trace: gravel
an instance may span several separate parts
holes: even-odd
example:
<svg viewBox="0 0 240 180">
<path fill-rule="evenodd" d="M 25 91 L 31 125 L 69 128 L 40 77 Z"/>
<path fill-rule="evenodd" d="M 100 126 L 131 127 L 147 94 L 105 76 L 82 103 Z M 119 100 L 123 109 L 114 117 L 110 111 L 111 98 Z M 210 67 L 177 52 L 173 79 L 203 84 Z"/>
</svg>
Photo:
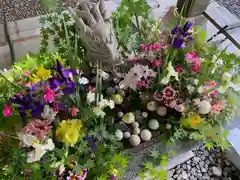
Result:
<svg viewBox="0 0 240 180">
<path fill-rule="evenodd" d="M 46 12 L 43 7 L 42 8 L 38 0 L 0 0 L 0 23 L 3 23 L 3 12 L 5 9 L 7 20 L 8 21 L 13 21 L 22 19 L 27 18 L 38 16 L 46 13 Z M 60 6 L 62 7 L 71 6 L 75 6 L 76 0 L 61 0 L 60 2 Z"/>
<path fill-rule="evenodd" d="M 170 170 L 169 177 L 170 180 L 240 180 L 240 171 L 238 171 L 236 167 L 234 167 L 228 159 L 226 159 L 220 149 L 215 149 L 211 151 L 206 150 L 204 147 L 200 147 L 200 148 L 193 150 L 193 152 L 195 156 L 189 160 L 182 164 L 177 166 Z"/>
<path fill-rule="evenodd" d="M 233 14 L 240 19 L 240 1 L 238 0 L 214 0 L 225 7 Z"/>
</svg>

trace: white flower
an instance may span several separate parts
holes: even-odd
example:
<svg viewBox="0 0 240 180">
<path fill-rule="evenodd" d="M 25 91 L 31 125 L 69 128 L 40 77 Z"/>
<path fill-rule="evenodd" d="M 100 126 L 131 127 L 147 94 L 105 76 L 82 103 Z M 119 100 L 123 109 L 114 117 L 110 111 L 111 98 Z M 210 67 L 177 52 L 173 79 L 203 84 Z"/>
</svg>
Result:
<svg viewBox="0 0 240 180">
<path fill-rule="evenodd" d="M 49 105 L 45 105 L 42 113 L 41 114 L 42 118 L 46 119 L 50 121 L 53 121 L 57 113 L 57 112 L 54 111 L 53 108 L 52 109 Z"/>
<path fill-rule="evenodd" d="M 128 88 L 129 87 L 134 90 L 136 90 L 136 86 L 137 82 L 141 80 L 141 78 L 143 78 L 147 79 L 149 77 L 153 76 L 155 74 L 154 71 L 147 66 L 139 65 L 141 64 L 135 64 L 137 65 L 133 65 L 135 66 L 131 68 L 125 77 L 123 82 L 124 88 Z"/>
<path fill-rule="evenodd" d="M 228 82 L 230 82 L 232 78 L 232 74 L 231 74 L 227 72 L 225 72 L 222 76 L 222 80 Z"/>
<path fill-rule="evenodd" d="M 194 84 L 197 85 L 199 81 L 198 79 L 194 79 Z"/>
<path fill-rule="evenodd" d="M 195 87 L 191 85 L 187 85 L 187 88 L 190 93 L 193 93 L 195 89 Z"/>
<path fill-rule="evenodd" d="M 87 97 L 87 103 L 90 104 L 94 102 L 95 100 L 95 92 L 88 92 L 87 95 L 86 99 Z M 103 95 L 102 94 L 100 99 L 103 99 Z M 99 97 L 99 94 L 98 95 Z"/>
<path fill-rule="evenodd" d="M 165 85 L 169 82 L 170 78 L 171 77 L 175 77 L 175 80 L 179 81 L 178 74 L 179 73 L 175 71 L 172 65 L 171 60 L 168 64 L 168 65 L 167 69 L 166 69 L 168 73 L 167 74 L 163 79 L 162 77 L 161 83 Z"/>
<path fill-rule="evenodd" d="M 33 143 L 38 142 L 39 142 L 35 136 L 27 134 L 21 133 L 20 132 L 18 136 L 19 136 L 20 143 L 22 147 L 31 147 Z"/>
<path fill-rule="evenodd" d="M 82 77 L 78 79 L 79 84 L 81 85 L 85 85 L 89 83 L 89 81 L 86 77 Z"/>
<path fill-rule="evenodd" d="M 26 155 L 28 156 L 27 161 L 29 163 L 35 162 L 40 160 L 43 155 L 48 151 L 46 150 L 50 150 L 50 151 L 54 149 L 55 147 L 54 143 L 53 143 L 52 139 L 48 138 L 50 139 L 48 139 L 46 144 L 41 144 L 37 143 L 37 142 L 32 144 L 32 147 L 35 149 L 31 151 Z"/>
<path fill-rule="evenodd" d="M 205 92 L 205 90 L 204 86 L 199 86 L 197 90 L 198 93 L 201 94 L 204 92 Z"/>
<path fill-rule="evenodd" d="M 99 103 L 98 105 L 102 108 L 107 107 L 105 106 L 109 106 L 112 110 L 115 106 L 114 101 L 112 100 L 102 99 Z"/>
<path fill-rule="evenodd" d="M 106 114 L 102 109 L 101 107 L 95 107 L 94 109 L 93 107 L 93 112 L 98 116 L 102 117 L 103 118 Z"/>
<path fill-rule="evenodd" d="M 226 92 L 229 87 L 232 87 L 234 90 L 239 91 L 236 89 L 239 89 L 239 85 L 235 85 L 235 84 L 231 82 L 232 76 L 233 75 L 227 72 L 225 72 L 222 76 L 222 80 L 223 80 L 225 84 L 221 86 L 217 89 L 219 93 L 223 93 L 222 94 Z"/>
<path fill-rule="evenodd" d="M 104 71 L 103 70 L 99 70 L 99 73 L 103 80 L 105 80 L 109 79 L 110 75 Z"/>
</svg>

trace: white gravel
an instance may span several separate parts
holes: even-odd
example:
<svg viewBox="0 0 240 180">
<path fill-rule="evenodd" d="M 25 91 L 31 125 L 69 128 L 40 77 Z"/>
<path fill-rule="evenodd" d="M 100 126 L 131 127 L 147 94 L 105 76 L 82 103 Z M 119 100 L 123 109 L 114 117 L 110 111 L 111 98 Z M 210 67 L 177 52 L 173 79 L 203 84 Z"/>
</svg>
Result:
<svg viewBox="0 0 240 180">
<path fill-rule="evenodd" d="M 10 0 L 6 1 L 9 3 L 5 3 L 6 0 L 0 0 L 0 23 L 3 23 L 3 10 L 5 9 L 7 20 L 8 21 L 13 21 L 22 19 L 27 18 L 34 17 L 43 14 L 47 13 L 46 12 L 43 7 L 40 6 L 39 1 L 40 0 Z M 75 6 L 76 0 L 60 0 L 60 5 L 61 7 L 65 7 L 69 5 L 71 6 Z"/>
<path fill-rule="evenodd" d="M 201 147 L 193 151 L 195 155 L 195 156 L 189 160 L 182 164 L 177 166 L 171 170 L 169 171 L 170 176 L 167 180 L 240 180 L 240 172 L 232 165 L 228 159 L 226 159 L 220 149 L 215 149 L 209 152 L 205 148 Z"/>
<path fill-rule="evenodd" d="M 240 0 L 214 0 L 225 7 L 233 14 L 240 19 Z"/>
</svg>

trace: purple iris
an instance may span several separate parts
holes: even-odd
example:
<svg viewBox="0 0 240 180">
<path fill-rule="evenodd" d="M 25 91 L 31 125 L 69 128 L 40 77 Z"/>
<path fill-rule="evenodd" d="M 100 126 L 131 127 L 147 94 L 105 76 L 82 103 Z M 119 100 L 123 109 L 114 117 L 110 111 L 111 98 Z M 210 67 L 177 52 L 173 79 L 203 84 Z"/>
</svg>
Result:
<svg viewBox="0 0 240 180">
<path fill-rule="evenodd" d="M 20 117 L 24 120 L 26 120 L 27 116 L 26 111 L 30 111 L 30 113 L 33 117 L 37 117 L 36 118 L 40 116 L 43 110 L 44 106 L 43 101 L 39 100 L 35 100 L 34 96 L 36 95 L 32 94 L 31 90 L 27 90 L 25 94 L 20 94 L 16 95 L 12 98 L 10 98 L 10 101 L 15 104 L 17 105 L 17 109 L 19 112 Z"/>
<path fill-rule="evenodd" d="M 178 25 L 174 28 L 172 29 L 171 33 L 174 37 L 173 38 L 173 48 L 181 48 L 185 47 L 186 43 L 192 40 L 191 33 L 189 30 L 192 28 L 192 23 L 189 23 L 187 22 L 182 29 L 180 26 L 181 25 Z"/>
<path fill-rule="evenodd" d="M 84 138 L 88 143 L 89 145 L 88 152 L 91 153 L 97 148 L 97 145 L 95 141 L 94 142 L 94 138 L 87 136 L 84 137 Z"/>
<path fill-rule="evenodd" d="M 53 90 L 59 87 L 63 87 L 62 90 L 63 93 L 66 94 L 70 94 L 74 93 L 75 87 L 75 83 L 71 78 L 71 76 L 77 76 L 77 72 L 71 69 L 63 69 L 63 67 L 61 63 L 57 60 L 56 61 L 56 67 L 53 69 L 57 71 L 57 76 L 55 77 L 50 78 L 48 81 L 50 85 L 50 88 Z"/>
</svg>

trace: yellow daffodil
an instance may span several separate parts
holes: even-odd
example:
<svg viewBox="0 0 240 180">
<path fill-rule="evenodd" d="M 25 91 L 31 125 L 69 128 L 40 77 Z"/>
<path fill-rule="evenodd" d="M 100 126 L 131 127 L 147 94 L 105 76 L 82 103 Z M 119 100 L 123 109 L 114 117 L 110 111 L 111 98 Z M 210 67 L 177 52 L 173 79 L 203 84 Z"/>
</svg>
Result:
<svg viewBox="0 0 240 180">
<path fill-rule="evenodd" d="M 33 74 L 29 77 L 32 82 L 32 83 L 36 83 L 40 81 L 49 79 L 51 76 L 50 70 L 45 69 L 42 65 L 38 70 L 36 74 Z"/>
<path fill-rule="evenodd" d="M 65 120 L 61 121 L 61 122 L 58 126 L 56 130 L 56 135 L 59 139 L 61 141 L 65 144 L 68 145 L 73 146 L 77 141 L 82 134 L 82 132 L 81 131 L 83 126 L 81 120 L 73 119 L 75 120 Z"/>
</svg>

